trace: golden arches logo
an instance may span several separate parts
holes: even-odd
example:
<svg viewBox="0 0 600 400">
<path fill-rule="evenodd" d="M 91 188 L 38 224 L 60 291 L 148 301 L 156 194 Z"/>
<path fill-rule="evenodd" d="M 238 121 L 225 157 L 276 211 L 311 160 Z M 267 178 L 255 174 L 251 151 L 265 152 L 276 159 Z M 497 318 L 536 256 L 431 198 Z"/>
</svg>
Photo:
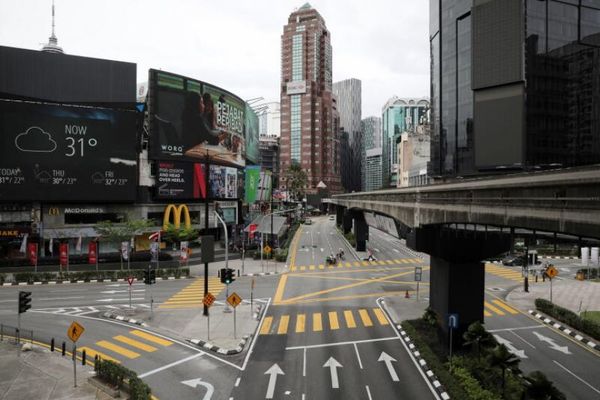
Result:
<svg viewBox="0 0 600 400">
<path fill-rule="evenodd" d="M 48 215 L 51 216 L 58 216 L 60 213 L 59 208 L 55 207 L 52 207 L 48 209 Z"/>
<path fill-rule="evenodd" d="M 182 212 L 184 217 L 185 226 L 186 230 L 191 228 L 191 221 L 188 207 L 184 203 L 178 206 L 173 204 L 169 204 L 166 208 L 164 213 L 163 222 L 163 230 L 167 230 L 169 226 L 170 220 L 171 212 L 173 212 L 173 224 L 175 229 L 179 229 L 181 225 L 181 220 Z"/>
</svg>

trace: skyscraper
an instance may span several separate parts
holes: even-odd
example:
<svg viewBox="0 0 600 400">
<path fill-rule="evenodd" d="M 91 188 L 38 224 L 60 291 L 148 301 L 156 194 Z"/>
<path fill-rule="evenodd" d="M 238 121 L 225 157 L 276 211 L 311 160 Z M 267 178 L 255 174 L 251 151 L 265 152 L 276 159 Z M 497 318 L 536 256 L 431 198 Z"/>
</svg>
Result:
<svg viewBox="0 0 600 400">
<path fill-rule="evenodd" d="M 431 168 L 434 175 L 446 177 L 496 173 L 504 171 L 532 170 L 600 163 L 600 5 L 599 1 L 467 0 L 430 0 L 431 100 L 432 106 Z"/>
<path fill-rule="evenodd" d="M 282 35 L 281 111 L 281 127 L 280 170 L 282 174 L 281 185 L 283 189 L 286 185 L 285 172 L 293 164 L 298 164 L 307 174 L 308 178 L 307 193 L 315 193 L 317 185 L 322 181 L 330 192 L 341 192 L 338 126 L 338 117 L 335 100 L 332 91 L 332 51 L 330 41 L 330 34 L 321 15 L 307 3 L 290 14 Z"/>
<path fill-rule="evenodd" d="M 364 157 L 364 153 L 361 128 L 361 110 L 362 106 L 361 97 L 361 81 L 354 78 L 350 78 L 345 80 L 333 83 L 333 92 L 337 101 L 337 105 L 341 135 L 347 136 L 347 140 L 341 136 L 340 155 L 342 186 L 347 192 L 360 191 L 362 183 L 362 162 Z"/>
<path fill-rule="evenodd" d="M 401 133 L 408 132 L 415 133 L 417 126 L 428 123 L 427 116 L 427 112 L 429 108 L 429 103 L 428 99 L 422 98 L 399 98 L 395 96 L 387 101 L 383 108 L 382 115 L 383 124 L 382 127 L 382 138 L 383 176 L 382 181 L 384 187 L 396 187 L 397 183 L 397 170 L 398 166 L 397 151 L 397 145 L 400 141 Z"/>
<path fill-rule="evenodd" d="M 366 118 L 361 121 L 361 130 L 363 134 L 363 143 L 364 155 L 362 172 L 363 190 L 368 191 L 381 189 L 382 185 L 382 149 L 381 118 L 372 116 Z"/>
</svg>

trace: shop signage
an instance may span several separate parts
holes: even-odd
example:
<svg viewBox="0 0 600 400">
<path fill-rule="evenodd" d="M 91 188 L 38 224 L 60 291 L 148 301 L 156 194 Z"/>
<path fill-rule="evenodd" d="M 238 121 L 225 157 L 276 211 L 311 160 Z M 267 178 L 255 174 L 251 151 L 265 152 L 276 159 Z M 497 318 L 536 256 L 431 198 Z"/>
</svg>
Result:
<svg viewBox="0 0 600 400">
<path fill-rule="evenodd" d="M 294 82 L 288 82 L 287 85 L 287 91 L 286 91 L 288 95 L 297 94 L 301 94 L 306 93 L 306 81 L 298 81 Z"/>
<path fill-rule="evenodd" d="M 181 217 L 183 213 L 186 230 L 191 228 L 191 221 L 188 207 L 184 203 L 178 206 L 173 204 L 169 204 L 166 208 L 164 213 L 163 222 L 163 230 L 168 230 L 170 222 L 171 211 L 173 214 L 173 224 L 176 230 L 181 227 Z"/>
<path fill-rule="evenodd" d="M 6 239 L 21 238 L 24 234 L 29 233 L 30 233 L 30 230 L 25 228 L 2 228 L 4 229 L 0 229 L 0 239 Z"/>
</svg>

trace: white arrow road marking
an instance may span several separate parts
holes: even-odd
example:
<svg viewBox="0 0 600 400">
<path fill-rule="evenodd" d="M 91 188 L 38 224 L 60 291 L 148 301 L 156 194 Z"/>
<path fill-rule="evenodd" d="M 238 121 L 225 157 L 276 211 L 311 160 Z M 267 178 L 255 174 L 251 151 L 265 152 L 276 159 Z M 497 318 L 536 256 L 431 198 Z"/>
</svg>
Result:
<svg viewBox="0 0 600 400">
<path fill-rule="evenodd" d="M 264 373 L 267 375 L 270 375 L 269 380 L 267 391 L 265 399 L 273 399 L 274 392 L 276 384 L 277 376 L 278 375 L 285 375 L 284 373 L 279 366 L 276 363 Z"/>
<path fill-rule="evenodd" d="M 103 291 L 99 293 L 106 294 L 111 294 L 122 293 L 126 293 L 130 290 L 111 290 L 107 291 Z M 144 289 L 132 289 L 131 292 L 143 292 L 146 290 Z"/>
<path fill-rule="evenodd" d="M 375 252 L 379 252 L 381 251 L 377 248 L 373 248 L 373 249 Z"/>
<path fill-rule="evenodd" d="M 382 352 L 378 360 L 379 362 L 383 361 L 386 365 L 390 374 L 392 381 L 397 382 L 399 381 L 399 378 L 391 362 L 395 362 L 398 361 L 391 356 L 384 352 Z"/>
<path fill-rule="evenodd" d="M 119 301 L 127 299 L 128 298 L 120 298 L 112 299 L 114 298 L 111 298 L 107 299 L 99 299 L 96 301 L 101 302 L 112 302 L 117 300 Z M 144 300 L 144 297 L 132 297 L 131 301 L 132 300 Z"/>
<path fill-rule="evenodd" d="M 394 248 L 393 247 L 393 251 L 397 252 L 395 253 L 400 253 L 400 251 L 398 249 Z"/>
<path fill-rule="evenodd" d="M 501 335 L 494 334 L 495 339 L 501 344 L 504 344 L 511 353 L 523 359 L 527 358 L 529 357 L 525 355 L 525 350 L 520 350 L 513 346 L 512 344 L 513 343 L 508 340 L 500 336 Z"/>
<path fill-rule="evenodd" d="M 330 357 L 323 366 L 325 369 L 326 367 L 330 368 L 332 387 L 333 388 L 339 388 L 339 383 L 337 369 L 339 367 L 343 367 L 335 358 L 331 357 Z"/>
<path fill-rule="evenodd" d="M 539 332 L 533 331 L 533 333 L 540 341 L 548 343 L 550 346 L 550 348 L 568 355 L 569 354 L 573 354 L 569 351 L 568 346 L 559 346 L 559 345 L 555 343 L 555 340 L 538 333 Z"/>
<path fill-rule="evenodd" d="M 210 400 L 214 392 L 214 388 L 213 385 L 207 382 L 203 382 L 201 378 L 191 379 L 193 380 L 182 381 L 181 383 L 188 386 L 195 388 L 198 386 L 202 386 L 206 388 L 206 392 L 203 398 L 203 400 Z"/>
</svg>

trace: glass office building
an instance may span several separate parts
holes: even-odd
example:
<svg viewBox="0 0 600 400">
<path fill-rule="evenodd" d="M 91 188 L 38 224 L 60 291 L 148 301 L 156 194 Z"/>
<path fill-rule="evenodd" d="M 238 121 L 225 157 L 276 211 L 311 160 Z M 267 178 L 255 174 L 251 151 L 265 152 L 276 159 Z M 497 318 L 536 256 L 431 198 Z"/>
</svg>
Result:
<svg viewBox="0 0 600 400">
<path fill-rule="evenodd" d="M 432 105 L 431 175 L 439 177 L 575 166 L 600 162 L 600 1 L 592 0 L 430 0 L 431 101 Z"/>
</svg>

